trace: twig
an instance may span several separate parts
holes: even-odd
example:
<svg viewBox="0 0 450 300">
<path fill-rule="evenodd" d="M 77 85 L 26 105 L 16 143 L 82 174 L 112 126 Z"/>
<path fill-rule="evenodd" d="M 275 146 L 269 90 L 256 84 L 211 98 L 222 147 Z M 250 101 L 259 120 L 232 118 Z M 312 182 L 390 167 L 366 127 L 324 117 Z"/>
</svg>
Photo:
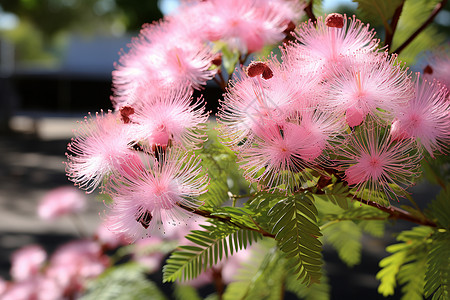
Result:
<svg viewBox="0 0 450 300">
<path fill-rule="evenodd" d="M 222 300 L 225 288 L 225 286 L 222 275 L 221 268 L 212 268 L 212 276 L 214 280 L 214 285 L 216 289 L 218 297 L 219 300 Z"/>
<path fill-rule="evenodd" d="M 384 43 L 388 50 L 390 49 L 393 39 L 398 23 L 399 19 L 403 9 L 404 3 L 406 1 L 402 1 L 402 2 L 396 9 L 393 15 L 390 26 L 390 30 L 386 30 L 386 36 L 385 43 Z"/>
<path fill-rule="evenodd" d="M 397 207 L 393 206 L 386 207 L 374 201 L 366 200 L 357 197 L 353 197 L 353 199 L 364 204 L 374 207 L 389 214 L 389 219 L 399 219 L 404 220 L 418 224 L 433 227 L 437 227 L 437 224 L 430 220 L 425 218 L 425 219 L 415 216 L 404 210 Z"/>
<path fill-rule="evenodd" d="M 214 215 L 210 212 L 205 210 L 191 208 L 184 205 L 180 203 L 176 204 L 182 208 L 196 215 L 202 216 L 203 217 L 212 219 L 216 219 L 222 222 L 236 226 L 242 229 L 244 229 L 257 232 L 264 236 L 274 238 L 276 236 L 266 231 L 257 225 L 258 229 L 246 226 L 242 224 L 236 223 L 231 220 L 231 217 L 219 215 Z"/>
<path fill-rule="evenodd" d="M 394 51 L 392 52 L 395 53 L 400 54 L 400 52 L 406 48 L 425 28 L 431 24 L 438 13 L 443 9 L 447 2 L 447 0 L 442 0 L 441 2 L 437 4 L 428 18 L 408 39 L 400 46 Z"/>
<path fill-rule="evenodd" d="M 304 10 L 309 18 L 310 18 L 311 22 L 315 24 L 317 20 L 313 12 L 313 0 L 310 0 L 308 4 L 304 9 Z"/>
</svg>

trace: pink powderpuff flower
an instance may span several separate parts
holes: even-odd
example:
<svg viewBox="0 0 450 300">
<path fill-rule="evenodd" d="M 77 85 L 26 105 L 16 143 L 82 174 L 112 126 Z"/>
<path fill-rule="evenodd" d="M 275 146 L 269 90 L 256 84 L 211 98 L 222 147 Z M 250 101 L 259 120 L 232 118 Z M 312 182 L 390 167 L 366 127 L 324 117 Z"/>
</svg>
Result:
<svg viewBox="0 0 450 300">
<path fill-rule="evenodd" d="M 187 153 L 183 154 L 180 149 L 170 148 L 156 157 L 148 155 L 142 158 L 142 163 L 146 169 L 138 168 L 133 169 L 135 175 L 120 169 L 111 176 L 107 191 L 112 197 L 114 202 L 107 218 L 110 222 L 111 231 L 124 233 L 134 240 L 140 237 L 145 237 L 168 224 L 174 225 L 190 217 L 189 209 L 197 208 L 200 204 L 196 197 L 207 191 L 208 179 L 207 175 L 202 173 L 200 160 L 192 154 Z"/>
<path fill-rule="evenodd" d="M 54 280 L 60 288 L 64 291 L 63 294 L 67 296 L 70 295 L 73 297 L 81 292 L 84 288 L 87 280 L 98 276 L 110 265 L 109 258 L 103 254 L 99 244 L 90 240 L 77 240 L 66 244 L 57 249 L 53 254 L 50 260 L 50 264 L 46 270 L 46 277 Z"/>
<path fill-rule="evenodd" d="M 315 77 L 306 77 L 301 74 L 302 68 L 292 69 L 286 68 L 273 57 L 270 61 L 264 62 L 252 63 L 247 69 L 246 75 L 240 70 L 229 88 L 219 109 L 218 120 L 220 133 L 226 144 L 236 151 L 236 145 L 240 147 L 242 143 L 251 144 L 255 136 L 259 131 L 264 130 L 264 122 L 282 123 L 297 111 L 307 109 L 316 102 L 321 89 Z M 265 65 L 271 72 L 272 76 L 268 78 L 254 70 L 259 65 Z"/>
<path fill-rule="evenodd" d="M 205 107 L 203 99 L 199 98 L 192 104 L 192 91 L 186 88 L 167 89 L 154 97 L 148 97 L 142 104 L 135 107 L 135 113 L 130 116 L 130 120 L 137 124 L 136 136 L 140 140 L 146 140 L 150 146 L 154 146 L 158 145 L 163 146 L 173 145 L 188 148 L 196 148 L 204 142 L 206 125 L 208 118 L 208 113 L 205 113 Z"/>
<path fill-rule="evenodd" d="M 306 62 L 320 63 L 323 68 L 323 77 L 326 79 L 329 73 L 328 68 L 338 63 L 346 65 L 355 60 L 354 53 L 369 53 L 377 51 L 379 40 L 374 39 L 375 33 L 373 30 L 369 30 L 369 25 L 365 25 L 354 16 L 350 18 L 340 15 L 343 22 L 343 28 L 327 25 L 326 18 L 318 17 L 315 23 L 310 20 L 306 23 L 301 24 L 295 31 L 296 41 L 287 46 L 289 55 L 282 60 L 298 60 Z M 359 57 L 364 63 L 364 55 Z M 310 57 L 306 61 L 305 57 Z M 337 13 L 332 15 L 336 17 Z"/>
<path fill-rule="evenodd" d="M 120 165 L 130 163 L 136 160 L 136 154 L 130 147 L 134 142 L 132 137 L 133 127 L 131 124 L 123 124 L 117 114 L 100 112 L 94 118 L 90 115 L 81 123 L 78 129 L 74 131 L 76 136 L 68 146 L 66 169 L 67 175 L 76 185 L 90 193 L 102 182 L 103 178 L 111 173 L 116 168 Z"/>
<path fill-rule="evenodd" d="M 439 48 L 430 55 L 427 59 L 428 65 L 424 69 L 424 79 L 425 79 L 431 82 L 434 79 L 438 81 L 442 84 L 448 89 L 450 89 L 450 43 L 447 43 L 444 47 Z"/>
<path fill-rule="evenodd" d="M 207 1 L 210 5 L 205 5 L 205 16 L 203 19 L 207 21 L 203 30 L 208 40 L 215 41 L 220 40 L 226 42 L 229 48 L 238 50 L 243 53 L 249 53 L 259 51 L 266 45 L 274 44 L 282 40 L 286 35 L 285 31 L 289 23 L 298 21 L 303 13 L 300 5 L 294 1 L 256 0 L 231 0 L 223 1 L 217 0 Z"/>
<path fill-rule="evenodd" d="M 299 186 L 305 181 L 309 179 L 308 173 L 302 172 L 306 168 L 319 170 L 318 165 L 325 165 L 325 151 L 331 148 L 330 144 L 342 130 L 342 124 L 332 115 L 315 111 L 310 111 L 291 118 L 288 122 L 278 123 L 267 121 L 261 124 L 261 130 L 250 145 L 238 148 L 238 159 L 244 172 L 246 179 L 252 182 L 257 182 L 265 187 L 272 188 L 276 187 L 287 192 Z"/>
<path fill-rule="evenodd" d="M 138 37 L 133 39 L 128 52 L 122 51 L 121 56 L 112 74 L 114 95 L 112 101 L 116 110 L 125 105 L 135 105 L 134 101 L 140 101 L 138 95 L 145 93 L 159 94 L 159 86 L 166 89 L 176 86 L 182 86 L 194 89 L 199 89 L 216 74 L 216 70 L 210 68 L 215 55 L 210 46 L 192 35 L 190 27 L 183 27 L 181 23 L 167 19 L 158 23 L 144 25 Z"/>
<path fill-rule="evenodd" d="M 413 88 L 408 71 L 404 64 L 400 63 L 395 55 L 390 56 L 386 53 L 382 53 L 377 55 L 366 56 L 366 60 L 363 64 L 359 63 L 355 63 L 351 65 L 336 65 L 334 74 L 328 78 L 327 89 L 326 105 L 337 113 L 345 114 L 346 121 L 350 127 L 360 125 L 368 115 L 375 117 L 381 122 L 391 122 L 394 116 L 401 108 L 405 106 L 412 94 Z"/>
<path fill-rule="evenodd" d="M 355 196 L 360 197 L 368 195 L 370 201 L 373 197 L 393 199 L 397 199 L 399 192 L 403 193 L 405 188 L 413 184 L 415 179 L 420 173 L 420 162 L 422 158 L 421 151 L 416 146 L 412 139 L 406 139 L 399 141 L 394 141 L 390 136 L 388 132 L 383 132 L 384 128 L 372 121 L 368 121 L 351 135 L 349 135 L 341 146 L 336 148 L 334 153 L 339 157 L 336 162 L 345 175 L 344 179 L 348 184 L 356 189 Z"/>
<path fill-rule="evenodd" d="M 426 149 L 431 156 L 434 157 L 433 152 L 447 152 L 450 142 L 450 102 L 448 99 L 449 91 L 438 82 L 434 81 L 430 82 L 420 79 L 420 74 L 417 74 L 414 93 L 407 106 L 402 109 L 397 115 L 391 127 L 391 135 L 393 139 L 413 138 Z"/>
<path fill-rule="evenodd" d="M 42 267 L 47 257 L 45 250 L 39 245 L 28 245 L 16 251 L 12 254 L 11 261 L 11 274 L 12 278 L 16 281 L 22 281 L 30 278 L 39 274 Z"/>
<path fill-rule="evenodd" d="M 66 215 L 71 214 L 82 212 L 85 208 L 86 204 L 86 199 L 85 195 L 76 188 L 71 186 L 66 187 L 60 187 L 52 190 L 45 194 L 41 200 L 38 207 L 38 214 L 41 219 L 48 220 L 54 220 L 58 218 Z"/>
</svg>

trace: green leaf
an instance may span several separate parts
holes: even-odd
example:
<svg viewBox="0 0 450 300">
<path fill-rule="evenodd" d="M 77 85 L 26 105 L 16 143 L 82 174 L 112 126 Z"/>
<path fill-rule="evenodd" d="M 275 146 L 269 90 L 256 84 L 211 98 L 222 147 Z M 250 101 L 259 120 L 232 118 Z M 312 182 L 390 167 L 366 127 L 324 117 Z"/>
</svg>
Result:
<svg viewBox="0 0 450 300">
<path fill-rule="evenodd" d="M 89 283 L 85 294 L 80 298 L 84 300 L 99 300 L 120 299 L 129 300 L 150 299 L 161 300 L 166 299 L 165 295 L 159 290 L 156 284 L 146 279 L 144 271 L 145 269 L 134 263 L 129 263 L 111 267 L 95 280 Z"/>
<path fill-rule="evenodd" d="M 447 183 L 446 189 L 442 189 L 440 193 L 436 198 L 436 199 L 432 201 L 428 208 L 427 214 L 429 215 L 431 219 L 435 219 L 439 225 L 440 225 L 444 228 L 450 229 L 450 183 Z"/>
<path fill-rule="evenodd" d="M 430 297 L 434 292 L 433 299 L 450 299 L 450 233 L 447 231 L 441 230 L 432 236 L 431 250 L 428 255 L 424 291 L 425 297 Z"/>
<path fill-rule="evenodd" d="M 394 51 L 416 31 L 426 20 L 431 13 L 435 6 L 440 1 L 436 0 L 415 0 L 413 1 L 405 1 L 401 16 L 399 20 L 392 44 L 391 50 Z M 416 37 L 399 55 L 400 60 L 409 64 L 413 64 L 416 60 L 418 54 L 426 50 L 431 49 L 441 44 L 445 40 L 445 36 L 439 32 L 435 26 L 431 24 Z"/>
<path fill-rule="evenodd" d="M 424 277 L 423 269 L 425 260 L 430 250 L 430 237 L 435 229 L 425 226 L 418 226 L 410 230 L 402 232 L 397 238 L 401 243 L 388 246 L 386 250 L 393 254 L 381 260 L 379 264 L 382 269 L 377 273 L 376 278 L 381 281 L 377 291 L 384 296 L 393 295 L 398 280 L 403 286 L 402 290 L 410 297 L 415 298 L 422 294 L 424 290 L 423 286 Z"/>
<path fill-rule="evenodd" d="M 195 288 L 191 286 L 178 283 L 177 283 L 175 284 L 174 285 L 174 296 L 176 300 L 200 300 L 202 299 Z"/>
<path fill-rule="evenodd" d="M 163 282 L 179 280 L 183 281 L 192 279 L 198 276 L 204 270 L 211 267 L 232 253 L 245 248 L 253 242 L 263 237 L 255 231 L 250 231 L 234 226 L 219 222 L 215 222 L 212 226 L 202 226 L 206 231 L 194 230 L 185 237 L 198 246 L 181 246 L 178 250 L 173 252 L 166 262 L 166 264 L 163 268 Z"/>
<path fill-rule="evenodd" d="M 348 209 L 348 200 L 352 198 L 348 197 L 349 194 L 349 190 L 347 186 L 342 183 L 344 182 L 338 182 L 340 183 L 329 185 L 322 190 L 326 193 L 324 194 L 313 194 L 314 199 L 320 199 L 325 201 L 329 201 L 338 206 L 344 209 Z"/>
<path fill-rule="evenodd" d="M 275 236 L 281 250 L 286 253 L 286 257 L 290 259 L 290 263 L 294 268 L 294 273 L 297 279 L 303 279 L 304 283 L 310 284 L 320 282 L 321 273 L 319 268 L 322 264 L 321 257 L 321 243 L 318 238 L 322 235 L 318 226 L 316 218 L 318 213 L 312 201 L 304 194 L 299 194 L 294 196 L 288 196 L 273 206 L 268 213 L 271 218 L 271 222 L 273 225 L 272 232 Z"/>
<path fill-rule="evenodd" d="M 339 221 L 341 222 L 333 223 L 322 230 L 324 237 L 324 243 L 329 243 L 336 249 L 341 260 L 351 267 L 355 265 L 360 263 L 361 257 L 361 250 L 362 246 L 360 241 L 362 234 L 360 227 L 351 221 Z"/>
<path fill-rule="evenodd" d="M 309 287 L 305 285 L 301 284 L 296 280 L 294 276 L 287 276 L 286 281 L 286 290 L 291 292 L 297 295 L 299 299 L 310 300 L 326 300 L 330 299 L 330 294 L 331 288 L 328 283 L 328 279 L 322 267 L 322 276 L 320 282 Z"/>
<path fill-rule="evenodd" d="M 364 19 L 364 21 L 370 23 L 372 27 L 382 25 L 384 26 L 386 30 L 390 30 L 390 21 L 397 7 L 399 7 L 404 0 L 354 0 L 352 1 L 358 3 L 357 11 L 359 16 Z"/>
</svg>

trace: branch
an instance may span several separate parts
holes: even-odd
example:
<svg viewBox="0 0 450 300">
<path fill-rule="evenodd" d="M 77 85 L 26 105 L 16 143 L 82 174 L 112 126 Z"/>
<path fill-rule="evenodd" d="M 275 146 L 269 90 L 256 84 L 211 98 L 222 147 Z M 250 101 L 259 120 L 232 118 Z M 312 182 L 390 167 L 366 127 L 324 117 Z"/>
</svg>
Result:
<svg viewBox="0 0 450 300">
<path fill-rule="evenodd" d="M 389 219 L 399 219 L 404 220 L 418 224 L 433 227 L 437 227 L 437 224 L 430 220 L 426 218 L 421 218 L 414 215 L 404 210 L 397 207 L 393 206 L 386 207 L 374 201 L 366 200 L 357 197 L 353 197 L 353 199 L 364 204 L 374 207 L 389 214 Z"/>
<path fill-rule="evenodd" d="M 310 0 L 308 4 L 304 9 L 304 10 L 309 18 L 310 18 L 313 23 L 315 23 L 317 20 L 313 12 L 313 0 Z"/>
<path fill-rule="evenodd" d="M 180 203 L 177 203 L 178 206 L 183 209 L 189 212 L 203 217 L 212 219 L 216 219 L 222 222 L 244 229 L 257 232 L 264 236 L 268 237 L 275 238 L 275 235 L 268 232 L 258 226 L 258 229 L 246 226 L 242 224 L 236 223 L 232 221 L 231 217 L 219 215 L 214 215 L 210 212 L 205 210 L 198 209 L 194 209 L 190 207 L 188 207 Z"/>
<path fill-rule="evenodd" d="M 448 0 L 442 0 L 441 2 L 437 4 L 428 18 L 408 39 L 400 46 L 394 51 L 393 52 L 398 54 L 408 46 L 425 28 L 431 24 L 436 16 L 443 8 L 446 4 Z"/>
<path fill-rule="evenodd" d="M 404 3 L 406 1 L 402 1 L 402 2 L 396 9 L 393 15 L 390 26 L 391 31 L 386 30 L 386 37 L 384 45 L 387 46 L 387 50 L 389 50 L 390 47 L 398 24 L 399 19 L 403 9 Z"/>
</svg>

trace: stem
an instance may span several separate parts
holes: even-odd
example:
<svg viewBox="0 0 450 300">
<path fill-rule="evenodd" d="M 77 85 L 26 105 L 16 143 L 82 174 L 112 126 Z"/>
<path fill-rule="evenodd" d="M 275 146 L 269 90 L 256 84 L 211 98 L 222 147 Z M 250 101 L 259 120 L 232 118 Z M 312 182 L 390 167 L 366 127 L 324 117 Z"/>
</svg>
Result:
<svg viewBox="0 0 450 300">
<path fill-rule="evenodd" d="M 225 287 L 225 285 L 223 281 L 221 270 L 221 268 L 212 268 L 212 276 L 214 281 L 214 285 L 217 292 L 218 298 L 220 300 L 224 299 L 223 298 L 224 291 Z"/>
<path fill-rule="evenodd" d="M 368 200 L 365 200 L 357 197 L 353 197 L 353 199 L 364 204 L 374 207 L 389 214 L 389 219 L 399 219 L 404 220 L 418 224 L 433 227 L 437 227 L 437 224 L 432 221 L 428 219 L 423 219 L 413 215 L 406 211 L 402 209 L 392 206 L 387 207 L 383 206 L 376 202 Z"/>
<path fill-rule="evenodd" d="M 194 209 L 190 207 L 188 207 L 180 203 L 176 204 L 181 208 L 192 213 L 206 218 L 215 219 L 220 221 L 240 228 L 257 232 L 264 236 L 274 238 L 276 236 L 266 231 L 260 227 L 258 226 L 257 225 L 258 229 L 246 226 L 242 224 L 236 223 L 231 220 L 231 217 L 219 215 L 212 215 L 211 212 L 199 209 Z"/>
<path fill-rule="evenodd" d="M 406 1 L 402 1 L 402 2 L 396 9 L 393 15 L 390 26 L 390 31 L 386 30 L 386 36 L 385 43 L 384 43 L 387 48 L 386 48 L 389 52 L 389 49 L 393 40 L 394 35 L 398 24 L 399 19 L 403 9 L 404 3 Z"/>
<path fill-rule="evenodd" d="M 310 0 L 308 4 L 304 9 L 305 12 L 312 22 L 315 24 L 317 20 L 313 12 L 313 0 Z"/>
<path fill-rule="evenodd" d="M 425 28 L 431 24 L 438 13 L 443 9 L 447 2 L 447 0 L 443 0 L 435 6 L 432 12 L 428 18 L 411 36 L 400 46 L 394 51 L 393 52 L 398 54 L 408 46 Z"/>
</svg>

